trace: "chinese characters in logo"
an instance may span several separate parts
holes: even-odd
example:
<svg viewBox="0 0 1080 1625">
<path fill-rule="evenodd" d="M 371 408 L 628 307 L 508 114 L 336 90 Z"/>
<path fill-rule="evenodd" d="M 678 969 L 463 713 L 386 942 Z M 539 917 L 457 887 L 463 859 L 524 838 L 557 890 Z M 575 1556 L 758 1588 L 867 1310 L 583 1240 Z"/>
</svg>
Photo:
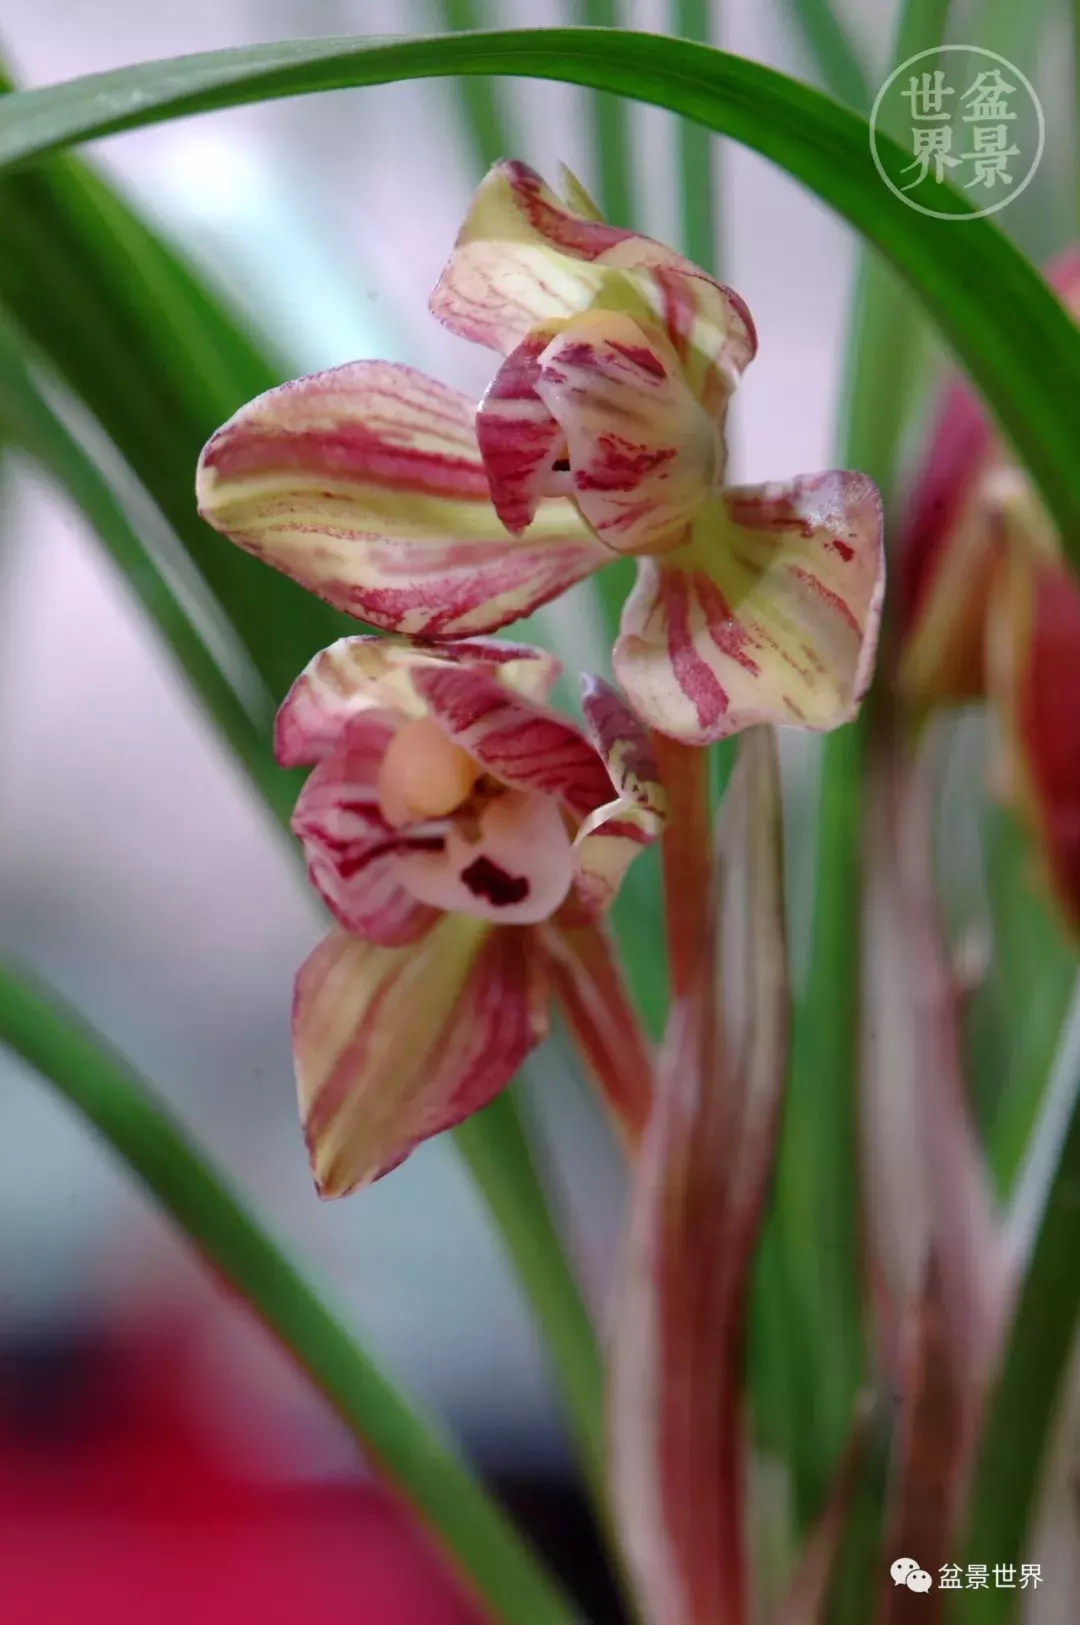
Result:
<svg viewBox="0 0 1080 1625">
<path fill-rule="evenodd" d="M 926 180 L 932 165 L 937 183 L 944 181 L 946 169 L 957 169 L 969 162 L 975 170 L 971 179 L 961 183 L 969 190 L 980 185 L 992 191 L 999 183 L 1009 189 L 1016 183 L 1007 166 L 1010 160 L 1020 156 L 1020 148 L 1010 140 L 1009 125 L 1018 115 L 1009 109 L 1008 98 L 1015 94 L 1019 86 L 1008 82 L 997 68 L 979 71 L 962 95 L 960 104 L 962 123 L 972 126 L 968 135 L 973 150 L 953 153 L 954 131 L 944 99 L 956 93 L 941 69 L 912 76 L 901 95 L 910 102 L 914 161 L 908 168 L 920 171 L 904 190 L 909 192 Z"/>
<path fill-rule="evenodd" d="M 900 66 L 878 93 L 870 121 L 871 152 L 879 173 L 896 195 L 919 211 L 948 219 L 969 219 L 998 211 L 1029 184 L 1041 156 L 1046 134 L 1041 105 L 1028 79 L 1004 59 L 980 48 L 957 45 L 921 53 Z M 882 121 L 897 143 L 878 146 L 878 126 Z M 961 205 L 956 192 L 968 195 L 969 206 Z M 909 161 L 901 162 L 901 149 Z"/>
</svg>

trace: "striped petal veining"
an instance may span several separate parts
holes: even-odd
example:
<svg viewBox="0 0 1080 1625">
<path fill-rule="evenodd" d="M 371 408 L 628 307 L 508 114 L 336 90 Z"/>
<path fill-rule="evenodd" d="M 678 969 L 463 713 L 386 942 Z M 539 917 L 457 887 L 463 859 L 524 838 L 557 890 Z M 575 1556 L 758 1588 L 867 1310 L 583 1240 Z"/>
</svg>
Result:
<svg viewBox="0 0 1080 1625">
<path fill-rule="evenodd" d="M 336 748 L 343 729 L 356 717 L 379 709 L 413 719 L 425 714 L 426 704 L 413 681 L 416 670 L 455 662 L 483 670 L 508 688 L 541 704 L 548 696 L 561 670 L 561 662 L 546 650 L 497 638 L 474 638 L 430 647 L 394 637 L 359 636 L 341 639 L 315 656 L 292 686 L 278 713 L 275 737 L 276 758 L 283 766 L 312 765 Z"/>
<path fill-rule="evenodd" d="M 852 718 L 871 675 L 884 587 L 881 502 L 874 484 L 859 473 L 832 472 L 784 484 L 733 488 L 708 503 L 696 523 L 690 545 L 659 560 L 639 559 L 637 584 L 625 606 L 614 661 L 616 675 L 633 708 L 651 726 L 683 741 L 704 745 L 762 721 L 825 730 Z"/>
<path fill-rule="evenodd" d="M 333 933 L 316 947 L 298 973 L 294 998 L 293 1035 L 300 1108 L 317 1188 L 324 1197 L 338 1197 L 396 1167 L 422 1140 L 453 1126 L 489 1102 L 510 1080 L 530 1050 L 547 1034 L 548 994 L 543 957 L 534 933 L 461 916 L 445 916 L 421 941 L 407 948 L 385 948 L 344 933 Z"/>
<path fill-rule="evenodd" d="M 408 367 L 379 362 L 357 362 L 284 385 L 250 402 L 216 433 L 202 453 L 196 482 L 200 513 L 215 528 L 346 612 L 386 629 L 414 636 L 453 638 L 492 631 L 549 600 L 605 562 L 608 555 L 566 499 L 542 502 L 526 539 L 513 543 L 493 508 L 474 428 L 474 402 Z"/>
<path fill-rule="evenodd" d="M 537 391 L 564 432 L 576 504 L 605 545 L 617 553 L 662 553 L 688 539 L 692 522 L 724 470 L 721 428 L 704 410 L 685 381 L 674 353 L 621 312 L 596 310 L 568 322 L 540 355 Z"/>
</svg>

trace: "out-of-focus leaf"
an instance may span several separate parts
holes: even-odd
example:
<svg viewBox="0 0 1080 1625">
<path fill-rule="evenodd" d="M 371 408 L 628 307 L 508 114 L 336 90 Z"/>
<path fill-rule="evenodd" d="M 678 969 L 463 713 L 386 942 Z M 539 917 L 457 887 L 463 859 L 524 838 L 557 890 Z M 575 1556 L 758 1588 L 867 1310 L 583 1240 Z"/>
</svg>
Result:
<svg viewBox="0 0 1080 1625">
<path fill-rule="evenodd" d="M 65 157 L 34 173 L 0 176 L 0 229 L 6 249 L 0 259 L 0 304 L 93 413 L 162 512 L 232 624 L 241 642 L 276 700 L 316 650 L 354 625 L 209 530 L 194 510 L 193 471 L 199 451 L 209 435 L 247 399 L 280 381 L 280 373 L 204 290 L 188 268 L 85 166 Z"/>
<path fill-rule="evenodd" d="M 1020 1565 L 1027 1559 L 1033 1509 L 1050 1435 L 1074 1348 L 1080 1309 L 1080 1272 L 1077 1268 L 1077 1237 L 1080 1232 L 1080 1077 L 1074 1055 L 1068 1058 L 1073 1071 L 1062 1076 L 1067 1088 L 1047 1094 L 1034 1141 L 1049 1170 L 1039 1221 L 1026 1263 L 1001 1361 L 990 1392 L 974 1468 L 965 1545 L 966 1557 L 973 1561 Z M 949 1617 L 968 1625 L 1003 1625 L 1014 1618 L 1021 1592 L 995 1588 L 984 1595 L 965 1590 L 956 1595 Z"/>
<path fill-rule="evenodd" d="M 773 1379 L 790 1398 L 785 1410 L 799 1517 L 809 1521 L 823 1503 L 833 1466 L 846 1436 L 862 1374 L 862 1296 L 857 1215 L 855 1084 L 859 1015 L 860 796 L 864 727 L 861 722 L 828 736 L 819 799 L 814 911 L 808 978 L 793 1011 L 792 1042 L 774 1208 L 783 1257 L 784 1315 L 789 1330 L 779 1347 L 786 1377 Z"/>
<path fill-rule="evenodd" d="M 468 1119 L 454 1131 L 455 1142 L 498 1227 L 505 1248 L 544 1335 L 582 1470 L 601 1508 L 606 1504 L 603 1426 L 603 1381 L 602 1366 L 589 1314 L 563 1250 L 564 1245 L 551 1214 L 546 1193 L 519 1111 L 514 1090 L 504 1091 L 485 1111 Z"/>
<path fill-rule="evenodd" d="M 195 621 L 139 535 L 106 479 L 42 394 L 10 329 L 0 320 L 0 435 L 28 453 L 50 473 L 83 513 L 186 676 L 188 683 L 280 823 L 287 829 L 301 776 L 276 767 L 271 744 L 272 707 L 252 708 L 230 682 Z"/>
<path fill-rule="evenodd" d="M 510 126 L 507 99 L 502 88 L 493 79 L 464 76 L 455 84 L 479 174 L 501 159 L 520 155 L 524 151 Z M 433 10 L 439 25 L 447 31 L 470 32 L 489 26 L 492 20 L 490 7 L 481 0 L 433 0 Z"/>
<path fill-rule="evenodd" d="M 742 1458 L 740 1385 L 747 1276 L 771 1166 L 784 1072 L 788 1000 L 782 871 L 779 778 L 774 735 L 761 727 L 744 734 L 721 820 L 711 924 L 694 984 L 675 1004 L 657 1071 L 656 1098 L 635 1176 L 628 1257 L 612 1349 L 612 1439 L 614 1492 L 627 1552 L 651 1617 L 668 1625 L 738 1625 L 744 1604 Z"/>
<path fill-rule="evenodd" d="M 148 1085 L 61 1001 L 0 965 L 0 1040 L 46 1079 L 86 1119 L 199 1250 L 223 1281 L 237 1292 L 309 1376 L 361 1446 L 372 1465 L 426 1525 L 488 1617 L 513 1625 L 581 1625 L 576 1610 L 536 1561 L 517 1532 L 432 1421 L 406 1400 L 378 1369 L 327 1304 L 249 1212 L 225 1179 L 156 1101 Z"/>
<path fill-rule="evenodd" d="M 968 1031 L 973 1039 L 982 1031 L 985 1041 L 976 1052 L 982 1077 L 992 1076 L 997 1086 L 991 1099 L 984 1099 L 986 1151 L 998 1191 L 1005 1197 L 1011 1190 L 1038 1114 L 1077 976 L 1077 954 L 1040 884 L 1030 837 L 1007 811 L 993 804 L 986 808 L 983 819 L 990 912 L 993 930 L 993 955 L 986 979 L 973 1000 Z"/>
<path fill-rule="evenodd" d="M 943 230 L 940 221 L 900 207 L 866 159 L 866 122 L 827 98 L 763 66 L 694 43 L 627 31 L 537 29 L 385 42 L 299 40 L 141 65 L 0 99 L 0 165 L 22 164 L 64 144 L 177 116 L 282 95 L 452 73 L 520 74 L 566 80 L 660 104 L 741 141 L 775 161 L 836 209 L 892 260 L 913 288 L 979 386 L 1038 483 L 1058 523 L 1074 564 L 1080 561 L 1080 470 L 1072 425 L 1080 416 L 1080 337 L 1034 270 L 985 218 L 965 220 L 963 233 Z M 877 144 L 886 161 L 900 164 L 906 154 L 884 135 Z"/>
<path fill-rule="evenodd" d="M 691 120 L 684 118 L 678 122 L 678 148 L 680 177 L 681 249 L 689 259 L 713 275 L 717 274 L 719 253 L 716 201 L 717 171 L 714 161 L 714 139 L 710 132 Z M 720 24 L 720 7 L 705 0 L 672 0 L 672 32 L 680 37 L 704 44 L 709 44 L 711 34 Z"/>
<path fill-rule="evenodd" d="M 872 99 L 866 70 L 842 20 L 829 0 L 787 0 L 788 7 L 800 29 L 825 86 L 833 96 L 850 107 L 861 110 L 868 108 Z"/>
</svg>

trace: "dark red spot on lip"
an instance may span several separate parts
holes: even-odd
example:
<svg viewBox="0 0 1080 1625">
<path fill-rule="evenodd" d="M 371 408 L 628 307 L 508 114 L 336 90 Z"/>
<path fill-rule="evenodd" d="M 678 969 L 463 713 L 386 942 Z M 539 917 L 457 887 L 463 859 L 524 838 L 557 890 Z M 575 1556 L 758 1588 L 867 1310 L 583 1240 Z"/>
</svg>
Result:
<svg viewBox="0 0 1080 1625">
<path fill-rule="evenodd" d="M 461 879 L 474 895 L 484 898 L 497 907 L 508 906 L 521 902 L 529 895 L 530 887 L 528 879 L 522 876 L 511 876 L 488 857 L 482 855 L 461 872 Z"/>
<path fill-rule="evenodd" d="M 834 536 L 831 540 L 831 545 L 836 552 L 843 558 L 845 562 L 849 562 L 854 556 L 854 548 L 849 544 L 839 538 Z"/>
</svg>

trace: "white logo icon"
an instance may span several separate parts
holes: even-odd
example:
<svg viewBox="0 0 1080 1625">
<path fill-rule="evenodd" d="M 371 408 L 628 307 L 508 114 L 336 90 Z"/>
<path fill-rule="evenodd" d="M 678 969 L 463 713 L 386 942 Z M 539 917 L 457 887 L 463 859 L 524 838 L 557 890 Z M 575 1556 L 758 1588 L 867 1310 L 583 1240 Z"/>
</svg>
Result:
<svg viewBox="0 0 1080 1625">
<path fill-rule="evenodd" d="M 1043 110 L 1030 80 L 1008 60 L 984 48 L 956 44 L 935 47 L 912 56 L 894 70 L 878 92 L 870 117 L 870 149 L 877 170 L 894 195 L 918 212 L 948 221 L 971 220 L 998 212 L 1023 192 L 1035 174 L 1046 142 Z M 954 201 L 949 186 L 976 206 L 966 209 Z M 881 132 L 889 133 L 904 153 L 890 143 L 878 144 Z"/>
<path fill-rule="evenodd" d="M 910 1558 L 903 1557 L 895 1560 L 891 1565 L 890 1574 L 896 1586 L 906 1585 L 908 1589 L 917 1592 L 927 1592 L 933 1584 L 932 1576 L 926 1571 L 922 1570 L 916 1561 Z"/>
</svg>

